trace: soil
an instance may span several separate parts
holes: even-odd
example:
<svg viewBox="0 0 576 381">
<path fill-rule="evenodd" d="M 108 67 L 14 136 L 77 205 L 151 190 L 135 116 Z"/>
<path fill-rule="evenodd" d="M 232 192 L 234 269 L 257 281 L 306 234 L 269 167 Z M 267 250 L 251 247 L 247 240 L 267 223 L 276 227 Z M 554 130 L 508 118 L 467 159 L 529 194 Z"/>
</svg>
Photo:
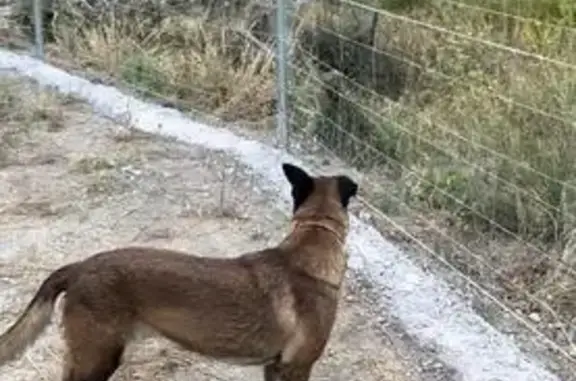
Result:
<svg viewBox="0 0 576 381">
<path fill-rule="evenodd" d="M 226 154 L 131 130 L 93 114 L 87 106 L 69 99 L 59 99 L 48 111 L 27 120 L 26 128 L 18 129 L 16 143 L 1 145 L 0 178 L 0 331 L 5 330 L 17 317 L 48 273 L 63 264 L 84 258 L 100 250 L 133 244 L 172 248 L 206 256 L 232 256 L 274 244 L 286 233 L 288 218 L 254 182 L 247 171 Z M 448 379 L 442 364 L 423 353 L 417 353 L 409 342 L 396 332 L 383 330 L 382 319 L 372 308 L 360 276 L 349 273 L 337 323 L 325 354 L 314 369 L 313 379 L 341 381 L 435 380 Z M 261 369 L 240 367 L 214 361 L 183 351 L 163 338 L 150 338 L 131 345 L 114 380 L 261 380 Z M 59 333 L 60 312 L 57 307 L 54 322 L 47 331 L 20 359 L 3 367 L 2 379 L 11 381 L 60 380 L 63 345 Z M 26 82 L 10 89 L 29 102 L 38 102 L 32 97 L 45 97 Z M 1 118 L 1 130 L 20 122 L 12 118 Z"/>
</svg>

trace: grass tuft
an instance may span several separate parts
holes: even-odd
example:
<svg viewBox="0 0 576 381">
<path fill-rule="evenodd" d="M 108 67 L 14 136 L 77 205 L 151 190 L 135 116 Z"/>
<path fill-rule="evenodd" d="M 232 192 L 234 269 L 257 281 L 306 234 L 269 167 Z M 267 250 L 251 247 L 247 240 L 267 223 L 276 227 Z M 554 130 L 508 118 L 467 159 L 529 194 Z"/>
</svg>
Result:
<svg viewBox="0 0 576 381">
<path fill-rule="evenodd" d="M 31 86 L 23 86 L 18 80 L 3 76 L 0 80 L 0 167 L 13 164 L 18 153 L 18 147 L 26 136 L 34 129 L 44 129 L 48 131 L 60 131 L 63 127 L 64 118 L 56 95 L 51 93 L 36 93 Z"/>
<path fill-rule="evenodd" d="M 101 15 L 98 21 L 90 22 L 62 16 L 56 19 L 56 44 L 51 46 L 51 56 L 64 57 L 78 66 L 107 74 L 144 95 L 171 103 L 186 110 L 207 113 L 227 121 L 233 120 L 258 121 L 271 115 L 271 108 L 274 91 L 273 57 L 270 53 L 261 51 L 248 42 L 232 26 L 221 23 L 205 23 L 200 18 L 182 17 L 166 17 L 151 26 L 148 14 L 131 13 L 128 17 L 112 13 Z"/>
</svg>

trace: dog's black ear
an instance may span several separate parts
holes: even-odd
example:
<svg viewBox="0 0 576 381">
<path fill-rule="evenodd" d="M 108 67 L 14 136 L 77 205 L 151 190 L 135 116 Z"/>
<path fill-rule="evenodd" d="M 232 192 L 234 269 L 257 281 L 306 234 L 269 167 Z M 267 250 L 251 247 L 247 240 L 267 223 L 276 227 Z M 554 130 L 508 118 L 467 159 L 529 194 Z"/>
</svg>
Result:
<svg viewBox="0 0 576 381">
<path fill-rule="evenodd" d="M 347 209 L 349 202 L 352 197 L 356 196 L 358 189 L 358 185 L 353 180 L 346 176 L 338 176 L 337 179 L 338 185 L 338 189 L 342 206 Z"/>
<path fill-rule="evenodd" d="M 304 170 L 294 165 L 285 162 L 282 166 L 283 172 L 290 183 L 292 187 L 293 211 L 296 211 L 312 193 L 314 188 L 314 181 Z"/>
</svg>

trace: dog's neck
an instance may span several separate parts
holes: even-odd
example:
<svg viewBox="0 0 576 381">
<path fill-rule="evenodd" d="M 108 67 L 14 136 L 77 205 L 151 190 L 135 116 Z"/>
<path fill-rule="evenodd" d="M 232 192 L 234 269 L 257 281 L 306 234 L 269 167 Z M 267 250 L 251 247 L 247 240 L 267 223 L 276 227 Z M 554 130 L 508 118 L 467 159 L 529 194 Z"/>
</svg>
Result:
<svg viewBox="0 0 576 381">
<path fill-rule="evenodd" d="M 344 251 L 345 237 L 347 229 L 346 223 L 330 217 L 318 218 L 299 216 L 292 219 L 291 231 L 279 246 L 292 251 L 291 260 L 292 264 L 311 277 L 326 284 L 335 289 L 339 289 L 345 272 L 347 259 Z M 310 240 L 311 234 L 318 238 Z"/>
<path fill-rule="evenodd" d="M 315 228 L 319 228 L 324 230 L 332 234 L 337 241 L 339 245 L 344 246 L 345 242 L 344 234 L 337 229 L 333 225 L 334 221 L 328 220 L 321 220 L 293 219 L 291 223 L 291 231 L 296 232 L 297 230 L 304 229 L 308 227 Z"/>
</svg>

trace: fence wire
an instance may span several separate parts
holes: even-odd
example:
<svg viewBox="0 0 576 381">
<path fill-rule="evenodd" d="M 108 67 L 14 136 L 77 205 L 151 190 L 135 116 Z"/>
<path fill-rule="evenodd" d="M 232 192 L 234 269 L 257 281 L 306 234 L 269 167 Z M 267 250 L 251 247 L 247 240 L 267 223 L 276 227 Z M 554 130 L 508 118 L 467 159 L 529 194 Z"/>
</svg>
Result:
<svg viewBox="0 0 576 381">
<path fill-rule="evenodd" d="M 296 17 L 302 33 L 291 66 L 300 85 L 292 88 L 293 130 L 315 139 L 330 151 L 367 174 L 364 186 L 372 194 L 365 199 L 372 211 L 429 255 L 441 261 L 471 286 L 535 335 L 535 341 L 543 342 L 573 367 L 574 363 L 574 317 L 571 306 L 558 302 L 574 291 L 575 270 L 571 242 L 574 211 L 568 204 L 575 190 L 573 174 L 562 169 L 570 160 L 576 122 L 572 99 L 576 75 L 573 26 L 561 26 L 500 11 L 492 11 L 452 1 L 438 1 L 421 13 L 382 9 L 372 4 L 343 0 L 335 6 L 325 6 L 320 10 L 300 12 Z M 483 16 L 499 17 L 501 25 L 488 24 Z M 546 38 L 558 42 L 555 47 L 539 48 Z M 471 12 L 450 13 L 450 6 Z M 535 29 L 541 33 L 538 42 L 532 40 Z"/>
<path fill-rule="evenodd" d="M 326 155 L 339 159 L 363 173 L 363 202 L 384 234 L 408 240 L 417 255 L 442 264 L 484 299 L 476 306 L 488 320 L 505 330 L 526 329 L 528 350 L 544 345 L 556 354 L 555 358 L 565 369 L 576 369 L 576 169 L 576 18 L 571 10 L 563 10 L 552 19 L 528 10 L 451 0 L 412 1 L 401 7 L 397 2 L 341 0 L 325 2 L 295 2 L 279 0 L 279 8 L 256 2 L 239 2 L 224 8 L 217 0 L 190 7 L 183 1 L 161 5 L 153 1 L 112 3 L 103 1 L 86 3 L 61 0 L 54 11 L 45 4 L 35 18 L 44 22 L 21 27 L 23 16 L 3 18 L 0 43 L 12 50 L 35 38 L 34 51 L 48 61 L 89 76 L 92 80 L 117 85 L 140 95 L 214 121 L 237 122 L 259 129 L 276 126 L 280 143 L 321 145 Z M 513 321 L 502 322 L 503 313 Z"/>
</svg>

